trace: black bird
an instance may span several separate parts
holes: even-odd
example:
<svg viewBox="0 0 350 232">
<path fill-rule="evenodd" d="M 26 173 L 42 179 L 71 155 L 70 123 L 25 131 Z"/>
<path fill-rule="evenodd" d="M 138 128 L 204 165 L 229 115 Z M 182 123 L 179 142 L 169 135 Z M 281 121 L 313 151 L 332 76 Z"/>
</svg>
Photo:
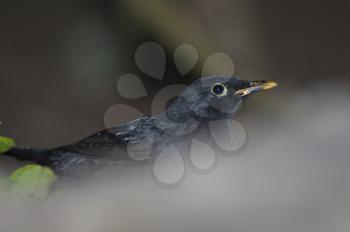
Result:
<svg viewBox="0 0 350 232">
<path fill-rule="evenodd" d="M 272 81 L 252 81 L 240 80 L 234 77 L 216 76 L 211 76 L 199 79 L 195 81 L 183 91 L 167 109 L 161 114 L 150 117 L 143 117 L 125 124 L 110 129 L 106 129 L 92 135 L 78 142 L 53 149 L 43 150 L 14 148 L 5 154 L 19 159 L 32 161 L 52 168 L 58 175 L 70 177 L 76 177 L 94 174 L 101 170 L 117 164 L 124 164 L 136 163 L 148 160 L 161 152 L 167 145 L 183 140 L 188 135 L 192 133 L 203 125 L 212 120 L 216 120 L 232 118 L 238 107 L 246 97 L 254 93 L 272 88 L 278 85 Z"/>
</svg>

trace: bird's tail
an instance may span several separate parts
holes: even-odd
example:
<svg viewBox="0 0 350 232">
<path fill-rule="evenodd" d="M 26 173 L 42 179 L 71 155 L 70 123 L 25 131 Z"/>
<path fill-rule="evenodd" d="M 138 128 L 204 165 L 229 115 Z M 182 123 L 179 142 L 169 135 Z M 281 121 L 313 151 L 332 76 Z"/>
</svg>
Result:
<svg viewBox="0 0 350 232">
<path fill-rule="evenodd" d="M 40 164 L 44 165 L 48 163 L 49 154 L 48 154 L 47 150 L 42 150 L 23 148 L 14 148 L 0 155 L 5 155 L 14 157 L 21 160 L 33 161 L 39 164 Z"/>
</svg>

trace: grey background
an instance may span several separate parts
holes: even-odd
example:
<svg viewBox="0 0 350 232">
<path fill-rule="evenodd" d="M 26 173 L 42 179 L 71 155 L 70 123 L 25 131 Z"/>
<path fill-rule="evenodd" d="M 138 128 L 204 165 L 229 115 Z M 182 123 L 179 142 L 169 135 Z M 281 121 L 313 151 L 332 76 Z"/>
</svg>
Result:
<svg viewBox="0 0 350 232">
<path fill-rule="evenodd" d="M 216 169 L 206 175 L 199 175 L 190 170 L 183 184 L 172 191 L 161 189 L 153 183 L 150 175 L 127 177 L 124 182 L 115 183 L 116 192 L 112 191 L 110 196 L 91 193 L 92 199 L 79 196 L 53 207 L 54 213 L 62 207 L 61 215 L 53 214 L 53 220 L 42 220 L 43 214 L 32 220 L 27 215 L 36 217 L 32 209 L 12 215 L 13 209 L 1 206 L 0 226 L 4 228 L 23 228 L 27 231 L 40 231 L 41 223 L 56 231 L 127 231 L 165 231 L 202 231 L 283 232 L 287 231 L 348 232 L 350 227 L 349 139 L 350 131 L 348 120 L 350 118 L 348 89 L 350 72 L 348 66 L 350 58 L 349 3 L 345 1 L 279 1 L 275 0 L 161 1 L 106 1 L 15 1 L 3 0 L 0 4 L 0 122 L 0 135 L 13 137 L 20 146 L 49 147 L 70 143 L 103 128 L 103 115 L 108 107 L 117 103 L 126 103 L 149 115 L 153 96 L 163 87 L 172 83 L 189 83 L 200 75 L 201 64 L 210 53 L 223 52 L 233 57 L 237 74 L 243 79 L 275 79 L 280 86 L 272 91 L 254 96 L 246 103 L 237 118 L 246 127 L 249 139 L 246 149 L 239 156 L 227 157 L 219 156 Z M 134 63 L 134 51 L 143 41 L 155 41 L 165 48 L 169 57 L 164 81 L 157 81 L 143 74 Z M 200 60 L 193 72 L 180 79 L 172 61 L 172 51 L 183 43 L 193 44 L 200 52 Z M 115 84 L 117 77 L 129 72 L 140 76 L 149 94 L 146 98 L 127 101 L 117 94 Z M 1 173 L 9 164 L 1 157 Z M 92 191 L 105 189 L 99 186 Z"/>
</svg>

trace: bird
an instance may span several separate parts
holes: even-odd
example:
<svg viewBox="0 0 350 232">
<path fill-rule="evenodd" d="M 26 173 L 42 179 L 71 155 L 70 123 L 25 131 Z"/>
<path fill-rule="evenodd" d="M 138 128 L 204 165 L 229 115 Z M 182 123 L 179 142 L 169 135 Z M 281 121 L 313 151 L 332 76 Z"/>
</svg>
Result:
<svg viewBox="0 0 350 232">
<path fill-rule="evenodd" d="M 209 122 L 215 120 L 228 119 L 233 118 L 234 114 L 238 111 L 240 105 L 247 97 L 258 92 L 276 87 L 277 83 L 273 81 L 267 81 L 263 80 L 257 81 L 242 80 L 237 77 L 229 76 L 214 75 L 197 79 L 183 90 L 163 113 L 151 116 L 145 116 L 124 124 L 114 127 L 105 129 L 74 143 L 51 149 L 36 149 L 16 147 L 2 155 L 11 156 L 21 160 L 25 160 L 37 163 L 44 166 L 50 167 L 58 176 L 62 176 L 74 178 L 90 175 L 94 175 L 100 171 L 121 164 L 137 164 L 149 160 L 157 155 L 161 152 L 170 144 L 182 141 Z"/>
</svg>

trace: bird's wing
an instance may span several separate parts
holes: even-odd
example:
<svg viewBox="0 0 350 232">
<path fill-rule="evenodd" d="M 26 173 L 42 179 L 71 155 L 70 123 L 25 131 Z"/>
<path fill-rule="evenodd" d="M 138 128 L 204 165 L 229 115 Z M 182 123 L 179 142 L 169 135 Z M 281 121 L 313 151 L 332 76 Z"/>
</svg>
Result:
<svg viewBox="0 0 350 232">
<path fill-rule="evenodd" d="M 150 123 L 146 122 L 148 118 L 141 118 L 134 121 L 117 127 L 100 131 L 76 143 L 56 149 L 60 151 L 73 153 L 93 158 L 101 158 L 123 160 L 132 158 L 137 160 L 146 158 L 151 152 L 153 144 L 152 138 L 144 135 L 145 127 Z"/>
</svg>

